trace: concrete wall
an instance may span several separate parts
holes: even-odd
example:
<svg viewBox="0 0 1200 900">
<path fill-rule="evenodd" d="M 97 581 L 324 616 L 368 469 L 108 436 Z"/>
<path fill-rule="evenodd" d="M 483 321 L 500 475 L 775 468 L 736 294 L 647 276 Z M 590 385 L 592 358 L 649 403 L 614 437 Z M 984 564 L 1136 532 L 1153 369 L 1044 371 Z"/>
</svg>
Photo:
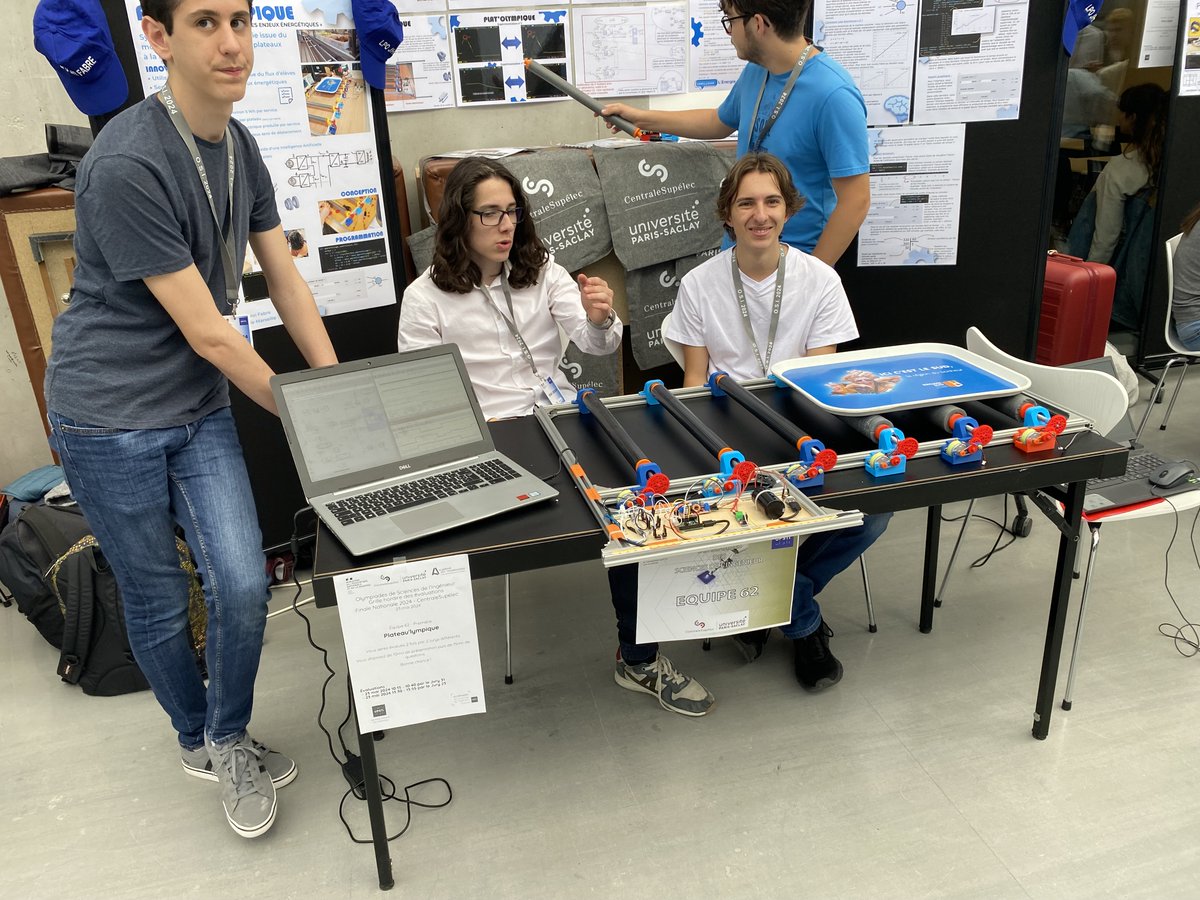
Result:
<svg viewBox="0 0 1200 900">
<path fill-rule="evenodd" d="M 0 158 L 46 152 L 44 123 L 87 125 L 87 119 L 70 103 L 58 79 L 44 58 L 34 50 L 31 23 L 37 0 L 4 0 L 7 21 L 12 27 L 0 31 L 0 58 L 9 60 L 7 71 L 19 74 L 21 87 L 0 111 Z M 52 461 L 40 421 L 33 391 L 14 331 L 6 299 L 0 306 L 0 484 L 5 484 L 24 472 Z"/>
</svg>

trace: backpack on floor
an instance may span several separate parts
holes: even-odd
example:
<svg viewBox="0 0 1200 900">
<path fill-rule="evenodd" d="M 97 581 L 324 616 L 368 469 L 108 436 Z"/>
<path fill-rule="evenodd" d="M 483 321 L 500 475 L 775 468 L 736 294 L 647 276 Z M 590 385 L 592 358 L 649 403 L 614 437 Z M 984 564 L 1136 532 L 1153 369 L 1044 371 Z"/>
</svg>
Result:
<svg viewBox="0 0 1200 900">
<path fill-rule="evenodd" d="M 143 690 L 149 686 L 134 660 L 128 640 L 120 594 L 113 573 L 78 507 L 30 506 L 0 536 L 0 579 L 10 588 L 18 606 L 50 644 L 61 650 L 58 673 L 64 682 L 78 684 L 86 694 L 109 696 Z M 181 566 L 190 575 L 189 610 L 191 640 L 202 672 L 206 619 L 203 594 L 187 544 L 177 538 Z"/>
</svg>

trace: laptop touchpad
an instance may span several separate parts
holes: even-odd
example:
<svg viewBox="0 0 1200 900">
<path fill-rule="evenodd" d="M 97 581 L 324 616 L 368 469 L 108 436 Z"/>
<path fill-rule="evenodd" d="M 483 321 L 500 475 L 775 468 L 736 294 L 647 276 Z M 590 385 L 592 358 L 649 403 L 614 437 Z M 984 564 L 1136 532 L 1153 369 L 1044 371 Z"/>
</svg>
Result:
<svg viewBox="0 0 1200 900">
<path fill-rule="evenodd" d="M 405 532 L 427 530 L 454 523 L 462 520 L 462 514 L 455 510 L 451 503 L 439 503 L 422 509 L 409 512 L 396 514 L 390 518 L 391 522 Z"/>
</svg>

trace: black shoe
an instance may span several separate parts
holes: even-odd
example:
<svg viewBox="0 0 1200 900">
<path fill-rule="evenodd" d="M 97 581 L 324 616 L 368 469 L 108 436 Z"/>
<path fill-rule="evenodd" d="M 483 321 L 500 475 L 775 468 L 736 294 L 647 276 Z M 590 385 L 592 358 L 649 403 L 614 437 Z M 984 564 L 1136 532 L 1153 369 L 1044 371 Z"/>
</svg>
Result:
<svg viewBox="0 0 1200 900">
<path fill-rule="evenodd" d="M 745 658 L 748 663 L 753 662 L 762 656 L 771 629 L 753 631 L 740 633 L 733 635 L 735 645 Z"/>
<path fill-rule="evenodd" d="M 805 637 L 793 640 L 794 650 L 795 672 L 798 681 L 805 690 L 815 692 L 831 687 L 841 680 L 844 668 L 830 650 L 828 639 L 834 632 L 822 621 L 817 630 Z"/>
</svg>

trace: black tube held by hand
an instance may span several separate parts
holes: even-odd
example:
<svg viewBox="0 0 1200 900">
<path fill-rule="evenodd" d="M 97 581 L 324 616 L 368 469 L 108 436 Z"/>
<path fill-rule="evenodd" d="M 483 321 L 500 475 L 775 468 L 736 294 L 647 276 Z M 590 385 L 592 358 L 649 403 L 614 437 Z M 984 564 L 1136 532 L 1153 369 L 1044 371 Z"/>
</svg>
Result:
<svg viewBox="0 0 1200 900">
<path fill-rule="evenodd" d="M 650 392 L 660 405 L 665 409 L 711 453 L 719 460 L 722 453 L 729 448 L 728 444 L 702 422 L 675 397 L 662 383 L 658 382 L 650 385 Z"/>
<path fill-rule="evenodd" d="M 628 433 L 619 423 L 594 390 L 590 390 L 581 395 L 581 401 L 593 416 L 596 423 L 603 430 L 614 445 L 626 459 L 631 467 L 636 468 L 643 461 L 648 459 Z"/>
<path fill-rule="evenodd" d="M 537 76 L 594 112 L 599 114 L 604 105 L 562 78 L 541 64 L 531 59 L 526 59 L 525 64 L 529 72 Z M 610 115 L 601 118 L 634 137 L 640 137 L 644 132 L 632 123 L 620 116 Z"/>
</svg>

